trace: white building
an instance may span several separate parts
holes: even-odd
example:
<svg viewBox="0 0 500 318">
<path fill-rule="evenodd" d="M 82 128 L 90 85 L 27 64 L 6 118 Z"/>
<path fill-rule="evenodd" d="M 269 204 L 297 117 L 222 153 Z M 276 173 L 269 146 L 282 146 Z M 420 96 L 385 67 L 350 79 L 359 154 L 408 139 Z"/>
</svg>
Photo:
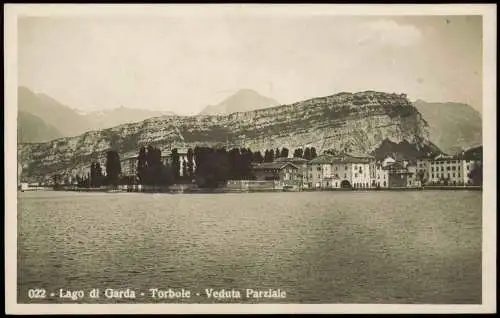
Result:
<svg viewBox="0 0 500 318">
<path fill-rule="evenodd" d="M 406 168 L 408 172 L 407 181 L 407 187 L 412 188 L 416 187 L 420 187 L 422 185 L 417 174 L 418 167 L 416 162 L 410 162 L 406 164 Z"/>
<path fill-rule="evenodd" d="M 430 163 L 430 182 L 436 184 L 459 185 L 464 185 L 464 163 L 455 156 L 439 155 L 433 159 Z"/>
<path fill-rule="evenodd" d="M 382 167 L 386 167 L 390 165 L 395 163 L 396 161 L 393 157 L 389 156 L 387 156 L 382 162 Z"/>
<path fill-rule="evenodd" d="M 452 156 L 440 155 L 430 161 L 429 167 L 430 171 L 430 183 L 436 184 L 459 185 L 471 185 L 473 182 L 469 175 L 476 165 L 481 164 L 481 159 L 473 156 L 468 156 L 456 155 Z"/>
<path fill-rule="evenodd" d="M 371 158 L 367 157 L 355 156 L 345 154 L 338 156 L 327 155 L 323 154 L 310 161 L 308 173 L 309 177 L 309 186 L 315 188 L 371 188 L 370 162 Z"/>
<path fill-rule="evenodd" d="M 188 156 L 188 149 L 186 148 L 177 148 L 177 152 L 179 156 L 179 163 L 180 161 L 179 170 L 179 174 L 180 176 L 184 176 L 184 166 L 186 166 L 186 170 L 187 172 Z M 172 163 L 172 159 L 171 155 L 172 151 L 173 148 L 167 148 L 162 150 L 162 161 L 165 165 L 169 165 Z M 196 165 L 195 158 L 193 152 L 193 174 L 197 166 Z"/>
<path fill-rule="evenodd" d="M 383 162 L 373 162 L 370 167 L 371 177 L 371 187 L 386 188 L 390 187 L 389 186 L 389 170 L 387 167 L 391 166 L 389 164 L 385 166 L 384 167 Z"/>
<path fill-rule="evenodd" d="M 430 179 L 431 176 L 430 171 L 430 163 L 432 159 L 430 158 L 418 158 L 416 162 L 416 172 L 417 180 L 421 182 L 423 184 L 427 183 Z"/>
</svg>

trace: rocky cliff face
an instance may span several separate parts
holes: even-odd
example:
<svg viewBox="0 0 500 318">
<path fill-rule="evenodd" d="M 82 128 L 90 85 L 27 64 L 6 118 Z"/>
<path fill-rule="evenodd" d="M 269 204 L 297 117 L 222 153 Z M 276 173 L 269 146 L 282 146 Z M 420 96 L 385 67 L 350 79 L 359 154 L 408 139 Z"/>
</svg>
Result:
<svg viewBox="0 0 500 318">
<path fill-rule="evenodd" d="M 326 149 L 342 149 L 347 151 L 368 153 L 373 150 L 385 139 L 398 143 L 405 140 L 413 144 L 428 143 L 428 126 L 418 111 L 404 95 L 368 91 L 357 93 L 342 93 L 275 107 L 246 112 L 215 116 L 165 116 L 146 120 L 142 122 L 122 125 L 104 130 L 88 132 L 76 137 L 58 139 L 47 143 L 18 145 L 19 159 L 23 166 L 23 177 L 45 176 L 56 172 L 61 173 L 74 172 L 85 166 L 89 166 L 92 160 L 103 160 L 108 149 L 117 149 L 122 157 L 137 153 L 140 146 L 150 144 L 161 148 L 178 147 L 193 147 L 197 145 L 240 147 L 248 147 L 255 151 L 269 148 L 286 147 L 290 149 L 301 147 L 315 147 L 319 153 Z"/>
</svg>

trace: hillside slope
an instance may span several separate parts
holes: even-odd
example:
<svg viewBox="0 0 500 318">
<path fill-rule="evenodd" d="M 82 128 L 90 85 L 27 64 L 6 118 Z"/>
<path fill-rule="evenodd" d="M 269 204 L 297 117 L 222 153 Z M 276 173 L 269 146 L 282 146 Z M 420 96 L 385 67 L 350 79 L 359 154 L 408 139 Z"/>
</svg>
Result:
<svg viewBox="0 0 500 318">
<path fill-rule="evenodd" d="M 429 137 L 436 145 L 446 153 L 456 153 L 461 150 L 476 146 L 482 143 L 482 119 L 480 113 L 469 105 L 460 103 L 429 103 L 421 100 L 417 100 L 412 104 L 417 108 L 429 125 Z"/>
<path fill-rule="evenodd" d="M 23 165 L 23 176 L 45 176 L 54 172 L 65 173 L 70 171 L 74 173 L 90 165 L 91 160 L 104 159 L 106 151 L 112 148 L 117 150 L 121 157 L 137 153 L 140 146 L 149 144 L 165 149 L 172 147 L 193 147 L 197 145 L 240 147 L 250 147 L 253 151 L 281 147 L 292 149 L 300 147 L 315 147 L 319 153 L 326 149 L 338 149 L 350 152 L 371 153 L 385 138 L 397 144 L 405 140 L 413 144 L 429 144 L 428 137 L 427 124 L 418 111 L 404 95 L 368 91 L 357 93 L 343 93 L 260 110 L 221 116 L 167 116 L 150 119 L 137 123 L 122 125 L 105 130 L 88 132 L 76 137 L 61 139 L 42 144 L 28 145 L 19 145 L 19 157 Z"/>
<path fill-rule="evenodd" d="M 62 134 L 55 128 L 51 126 L 46 124 L 42 119 L 32 114 L 20 111 L 18 113 L 18 123 L 17 127 L 18 135 L 18 142 L 22 143 L 43 142 L 49 141 L 55 139 L 62 137 Z"/>
</svg>

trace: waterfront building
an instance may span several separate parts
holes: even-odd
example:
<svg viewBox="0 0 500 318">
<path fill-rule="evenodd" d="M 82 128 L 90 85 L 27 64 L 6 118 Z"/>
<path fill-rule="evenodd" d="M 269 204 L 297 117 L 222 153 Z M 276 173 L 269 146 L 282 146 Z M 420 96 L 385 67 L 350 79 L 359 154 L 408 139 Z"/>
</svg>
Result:
<svg viewBox="0 0 500 318">
<path fill-rule="evenodd" d="M 473 180 L 469 177 L 475 167 L 482 164 L 482 154 L 471 151 L 464 151 L 456 155 L 439 155 L 430 161 L 429 168 L 430 166 L 430 183 L 434 184 L 453 185 L 473 185 Z"/>
<path fill-rule="evenodd" d="M 342 154 L 336 156 L 324 154 L 311 160 L 309 164 L 309 182 L 311 187 L 318 188 L 371 188 L 371 179 L 370 166 L 373 158 L 365 155 Z"/>
<path fill-rule="evenodd" d="M 395 163 L 396 161 L 396 159 L 391 156 L 387 156 L 383 159 L 382 163 L 382 167 L 386 167 L 390 165 Z"/>
<path fill-rule="evenodd" d="M 180 161 L 179 170 L 179 175 L 182 176 L 184 175 L 183 170 L 184 172 L 184 166 L 185 164 L 187 170 L 188 156 L 188 148 L 184 147 L 182 148 L 177 148 L 177 152 L 179 156 L 179 163 Z M 172 163 L 172 149 L 174 149 L 174 147 L 170 147 L 162 149 L 162 154 L 161 159 L 164 165 L 171 165 Z M 194 152 L 193 155 L 193 172 L 194 172 L 196 168 L 196 164 L 194 156 Z"/>
<path fill-rule="evenodd" d="M 431 174 L 430 173 L 430 164 L 432 160 L 432 158 L 428 157 L 421 157 L 416 160 L 416 180 L 422 185 L 424 185 L 430 181 Z"/>
<path fill-rule="evenodd" d="M 459 159 L 457 156 L 447 155 L 442 154 L 434 158 L 430 163 L 430 175 L 431 177 L 429 181 L 434 184 L 453 185 L 462 185 L 467 184 L 467 176 L 464 176 L 464 173 L 467 174 L 466 169 L 464 169 L 464 161 Z"/>
<path fill-rule="evenodd" d="M 133 154 L 120 159 L 121 169 L 122 175 L 127 176 L 136 176 L 137 174 L 137 160 L 138 156 L 137 154 Z"/>
<path fill-rule="evenodd" d="M 383 168 L 388 169 L 389 175 L 389 183 L 388 183 L 390 188 L 403 188 L 407 187 L 409 183 L 409 179 L 412 177 L 410 173 L 403 162 L 396 162 Z"/>
<path fill-rule="evenodd" d="M 371 188 L 371 182 L 370 163 L 375 159 L 365 155 L 349 155 L 344 158 L 344 162 L 348 162 L 348 164 L 352 165 L 351 179 L 351 183 L 354 188 Z"/>
<path fill-rule="evenodd" d="M 326 187 L 326 188 L 330 187 L 328 180 L 332 177 L 331 173 L 333 156 L 323 154 L 309 161 L 308 168 L 308 188 L 322 188 Z"/>
<path fill-rule="evenodd" d="M 419 187 L 421 186 L 421 182 L 418 177 L 417 174 L 417 164 L 416 159 L 415 161 L 411 161 L 407 162 L 405 167 L 408 173 L 407 176 L 407 182 L 406 187 L 410 188 Z"/>
<path fill-rule="evenodd" d="M 371 182 L 371 187 L 376 188 L 388 188 L 389 186 L 389 170 L 388 166 L 384 167 L 382 162 L 373 162 L 370 164 Z"/>
<path fill-rule="evenodd" d="M 279 181 L 286 185 L 300 185 L 302 182 L 302 175 L 298 166 L 289 162 L 265 162 L 260 164 L 253 166 L 253 173 L 257 181 Z"/>
<path fill-rule="evenodd" d="M 274 162 L 279 163 L 283 163 L 287 162 L 291 163 L 299 168 L 299 171 L 297 172 L 297 176 L 300 180 L 300 185 L 303 186 L 308 187 L 308 165 L 309 161 L 307 159 L 301 158 L 289 157 L 287 158 L 281 157 L 276 159 L 275 158 Z"/>
</svg>

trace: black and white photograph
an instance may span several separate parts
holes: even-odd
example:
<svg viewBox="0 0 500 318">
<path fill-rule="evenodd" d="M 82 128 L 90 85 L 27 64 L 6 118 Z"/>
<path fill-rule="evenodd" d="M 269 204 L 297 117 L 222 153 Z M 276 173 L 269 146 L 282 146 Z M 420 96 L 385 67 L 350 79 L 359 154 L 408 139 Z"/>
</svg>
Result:
<svg viewBox="0 0 500 318">
<path fill-rule="evenodd" d="M 496 311 L 496 147 L 496 5 L 462 5 L 206 4 L 72 4 L 6 4 L 5 9 L 5 181 L 6 307 L 12 313 L 329 313 L 434 313 L 483 313 Z"/>
</svg>

